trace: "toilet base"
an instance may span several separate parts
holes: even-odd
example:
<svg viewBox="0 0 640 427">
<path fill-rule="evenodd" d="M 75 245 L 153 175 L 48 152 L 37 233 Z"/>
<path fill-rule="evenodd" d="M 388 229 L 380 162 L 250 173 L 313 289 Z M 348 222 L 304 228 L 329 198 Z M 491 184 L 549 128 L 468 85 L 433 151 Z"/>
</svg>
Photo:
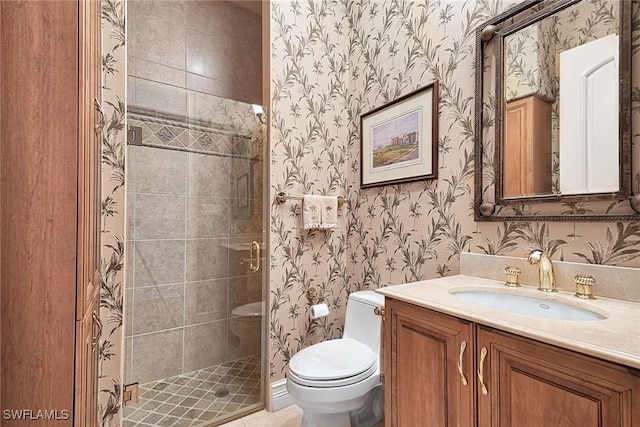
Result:
<svg viewBox="0 0 640 427">
<path fill-rule="evenodd" d="M 375 427 L 382 426 L 383 413 L 384 407 L 384 400 L 383 385 L 381 384 L 370 391 L 364 405 L 360 408 L 351 412 L 350 416 L 351 420 L 351 425 L 354 427 Z"/>
<path fill-rule="evenodd" d="M 303 414 L 302 418 L 301 427 L 351 427 L 351 421 L 349 413 L 327 414 L 325 413 L 315 412 L 308 410 L 303 410 Z"/>
<path fill-rule="evenodd" d="M 325 410 L 303 408 L 303 413 L 301 427 L 377 427 L 382 426 L 383 410 L 383 387 L 381 383 L 368 392 L 365 402 L 358 408 L 350 412 L 333 413 L 329 413 Z"/>
</svg>

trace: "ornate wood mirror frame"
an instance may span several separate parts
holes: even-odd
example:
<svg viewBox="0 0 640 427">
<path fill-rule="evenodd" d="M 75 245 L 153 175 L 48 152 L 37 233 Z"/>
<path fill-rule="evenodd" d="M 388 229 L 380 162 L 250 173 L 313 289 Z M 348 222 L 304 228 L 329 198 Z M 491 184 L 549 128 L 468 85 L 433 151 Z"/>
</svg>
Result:
<svg viewBox="0 0 640 427">
<path fill-rule="evenodd" d="M 505 62 L 505 38 L 546 18 L 551 17 L 578 3 L 591 2 L 595 0 L 527 0 L 486 22 L 476 30 L 475 156 L 475 191 L 474 212 L 476 221 L 640 221 L 640 143 L 632 147 L 632 126 L 634 135 L 640 134 L 640 116 L 632 123 L 631 97 L 632 87 L 632 54 L 640 49 L 632 49 L 632 7 L 634 2 L 613 0 L 611 4 L 618 7 L 619 83 L 618 95 L 619 105 L 618 124 L 619 146 L 619 186 L 616 192 L 581 194 L 539 194 L 505 198 L 503 185 L 504 169 L 503 164 L 505 133 L 504 129 L 506 104 L 503 69 Z M 640 84 L 640 67 L 635 79 Z"/>
</svg>

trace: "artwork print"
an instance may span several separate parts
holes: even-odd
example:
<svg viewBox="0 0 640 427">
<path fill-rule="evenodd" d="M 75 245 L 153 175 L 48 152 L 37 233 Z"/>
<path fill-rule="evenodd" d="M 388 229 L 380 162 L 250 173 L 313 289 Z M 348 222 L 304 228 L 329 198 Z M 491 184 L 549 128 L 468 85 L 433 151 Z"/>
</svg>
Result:
<svg viewBox="0 0 640 427">
<path fill-rule="evenodd" d="M 438 81 L 406 95 L 361 116 L 361 184 L 362 188 L 412 181 L 437 178 Z"/>
</svg>

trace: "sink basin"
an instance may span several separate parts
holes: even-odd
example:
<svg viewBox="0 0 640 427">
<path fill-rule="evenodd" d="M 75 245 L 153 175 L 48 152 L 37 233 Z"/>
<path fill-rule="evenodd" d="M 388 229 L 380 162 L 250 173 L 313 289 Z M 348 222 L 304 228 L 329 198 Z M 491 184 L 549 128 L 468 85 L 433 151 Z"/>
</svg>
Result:
<svg viewBox="0 0 640 427">
<path fill-rule="evenodd" d="M 476 304 L 491 308 L 519 314 L 541 318 L 578 321 L 596 321 L 605 319 L 607 316 L 590 310 L 561 302 L 526 296 L 494 291 L 458 290 L 452 289 L 450 292 L 459 300 Z"/>
</svg>

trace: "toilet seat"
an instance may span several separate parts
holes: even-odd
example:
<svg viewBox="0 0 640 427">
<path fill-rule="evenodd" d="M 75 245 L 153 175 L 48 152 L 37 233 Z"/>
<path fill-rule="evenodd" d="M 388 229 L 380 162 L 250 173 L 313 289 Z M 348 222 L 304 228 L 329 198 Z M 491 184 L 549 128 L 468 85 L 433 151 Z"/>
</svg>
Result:
<svg viewBox="0 0 640 427">
<path fill-rule="evenodd" d="M 256 317 L 258 318 L 264 316 L 266 309 L 266 304 L 263 300 L 242 305 L 237 307 L 232 310 L 232 315 L 239 317 Z"/>
<path fill-rule="evenodd" d="M 295 354 L 289 362 L 288 378 L 298 384 L 318 388 L 345 386 L 359 382 L 371 376 L 378 369 L 377 362 L 377 355 L 367 346 L 355 340 L 348 338 L 343 338 L 319 343 L 306 348 Z"/>
</svg>

